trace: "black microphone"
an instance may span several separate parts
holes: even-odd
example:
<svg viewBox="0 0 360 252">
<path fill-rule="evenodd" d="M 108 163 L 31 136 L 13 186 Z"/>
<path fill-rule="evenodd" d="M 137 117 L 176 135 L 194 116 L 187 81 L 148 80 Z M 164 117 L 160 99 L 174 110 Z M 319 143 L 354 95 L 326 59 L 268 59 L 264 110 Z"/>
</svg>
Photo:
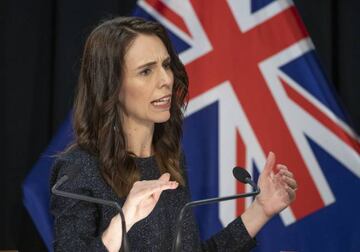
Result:
<svg viewBox="0 0 360 252">
<path fill-rule="evenodd" d="M 233 176 L 240 182 L 245 184 L 249 184 L 256 190 L 254 191 L 259 190 L 260 193 L 260 189 L 257 186 L 255 182 L 252 180 L 250 175 L 247 171 L 246 169 L 239 167 L 234 167 L 233 170 Z"/>
<path fill-rule="evenodd" d="M 61 190 L 57 189 L 67 181 L 72 179 L 76 177 L 81 169 L 77 166 L 71 166 L 66 170 L 68 170 L 66 174 L 59 179 L 54 185 L 51 190 L 51 191 L 54 195 L 61 196 L 67 198 L 79 200 L 87 202 L 99 204 L 108 206 L 113 207 L 117 209 L 119 213 L 121 218 L 122 232 L 122 244 L 121 249 L 122 247 L 124 252 L 128 252 L 129 250 L 126 231 L 126 224 L 124 215 L 121 206 L 115 201 L 106 200 L 102 199 L 74 193 L 68 192 Z"/>
<path fill-rule="evenodd" d="M 214 198 L 199 200 L 189 202 L 183 206 L 181 210 L 177 220 L 176 231 L 176 235 L 175 239 L 173 243 L 173 247 L 172 252 L 179 252 L 181 247 L 181 231 L 182 221 L 185 211 L 189 208 L 196 206 L 209 204 L 218 202 L 231 200 L 233 199 L 249 197 L 258 195 L 260 192 L 260 190 L 256 184 L 251 178 L 250 174 L 243 168 L 239 167 L 233 167 L 233 173 L 234 177 L 239 181 L 245 184 L 249 184 L 253 187 L 254 191 L 252 192 L 222 197 L 218 197 Z"/>
</svg>

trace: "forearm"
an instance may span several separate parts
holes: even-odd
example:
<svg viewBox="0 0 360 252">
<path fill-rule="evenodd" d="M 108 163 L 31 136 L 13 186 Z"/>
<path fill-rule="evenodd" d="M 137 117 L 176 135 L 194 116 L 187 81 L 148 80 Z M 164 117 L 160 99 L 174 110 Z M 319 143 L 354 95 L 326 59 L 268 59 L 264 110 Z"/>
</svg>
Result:
<svg viewBox="0 0 360 252">
<path fill-rule="evenodd" d="M 110 252 L 115 251 L 119 251 L 121 247 L 122 243 L 122 223 L 120 214 L 116 214 L 112 219 L 109 225 L 102 235 L 102 241 L 105 246 Z M 127 209 L 123 207 L 123 211 L 126 223 L 126 232 L 130 230 L 134 223 L 132 219 L 129 216 L 128 218 Z"/>
<path fill-rule="evenodd" d="M 272 216 L 270 216 L 266 215 L 264 211 L 262 206 L 260 205 L 256 199 L 255 199 L 253 203 L 245 211 L 241 216 L 241 218 L 248 232 L 251 237 L 255 237 L 256 235 L 265 224 L 270 220 Z"/>
<path fill-rule="evenodd" d="M 102 241 L 105 246 L 108 250 L 110 252 L 116 251 L 116 252 L 120 250 L 122 241 L 122 230 L 121 219 L 119 214 L 117 214 L 117 215 L 113 217 L 108 227 L 104 232 L 102 235 Z"/>
</svg>

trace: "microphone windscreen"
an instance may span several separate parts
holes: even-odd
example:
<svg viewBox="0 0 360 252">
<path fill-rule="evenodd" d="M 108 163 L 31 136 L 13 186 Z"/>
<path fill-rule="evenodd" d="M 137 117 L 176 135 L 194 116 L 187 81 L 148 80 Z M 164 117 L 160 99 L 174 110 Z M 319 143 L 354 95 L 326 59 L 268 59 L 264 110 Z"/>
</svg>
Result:
<svg viewBox="0 0 360 252">
<path fill-rule="evenodd" d="M 251 177 L 249 173 L 248 173 L 246 169 L 239 167 L 234 167 L 233 170 L 233 174 L 236 179 L 241 182 L 245 184 L 249 183 L 248 182 L 248 179 L 251 179 Z"/>
</svg>

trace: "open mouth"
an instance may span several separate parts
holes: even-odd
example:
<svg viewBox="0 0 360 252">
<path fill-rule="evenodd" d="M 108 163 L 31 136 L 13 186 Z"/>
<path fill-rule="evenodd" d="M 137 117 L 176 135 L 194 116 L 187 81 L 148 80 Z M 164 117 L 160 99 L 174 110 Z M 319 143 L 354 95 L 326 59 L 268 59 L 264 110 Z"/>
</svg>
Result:
<svg viewBox="0 0 360 252">
<path fill-rule="evenodd" d="M 155 100 L 151 102 L 155 107 L 168 107 L 170 105 L 171 99 L 171 95 L 166 95 L 168 96 L 165 96 L 159 99 Z"/>
</svg>

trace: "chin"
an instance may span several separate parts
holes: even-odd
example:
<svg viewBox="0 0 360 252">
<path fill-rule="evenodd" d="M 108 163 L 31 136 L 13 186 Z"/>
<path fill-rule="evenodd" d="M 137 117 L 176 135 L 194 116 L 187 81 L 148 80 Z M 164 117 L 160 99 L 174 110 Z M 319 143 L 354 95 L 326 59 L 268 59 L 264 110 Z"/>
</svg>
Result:
<svg viewBox="0 0 360 252">
<path fill-rule="evenodd" d="M 154 117 L 154 123 L 163 123 L 169 120 L 170 118 L 170 112 L 167 111 L 167 112 L 162 115 L 158 115 L 155 119 Z"/>
</svg>

